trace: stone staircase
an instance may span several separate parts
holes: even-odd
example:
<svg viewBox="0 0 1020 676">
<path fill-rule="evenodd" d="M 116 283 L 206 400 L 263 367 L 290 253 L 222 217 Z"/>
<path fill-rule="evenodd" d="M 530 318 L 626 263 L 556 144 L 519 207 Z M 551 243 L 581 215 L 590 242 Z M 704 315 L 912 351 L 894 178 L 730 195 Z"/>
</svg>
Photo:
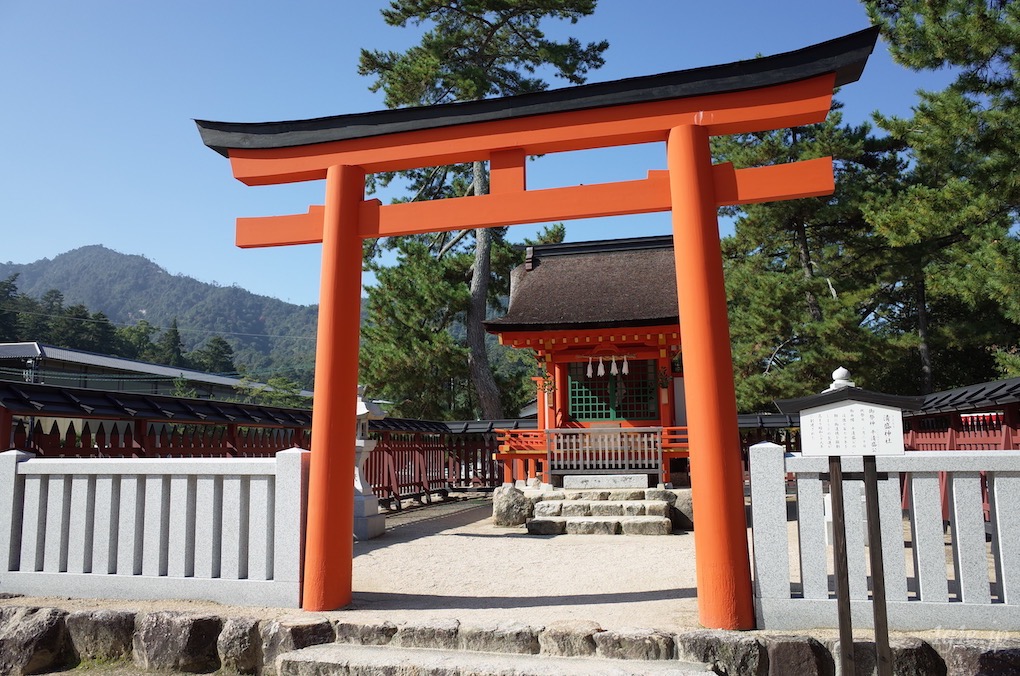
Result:
<svg viewBox="0 0 1020 676">
<path fill-rule="evenodd" d="M 346 645 L 334 643 L 314 646 L 284 654 L 279 658 L 277 673 L 281 676 L 322 676 L 326 674 L 345 674 L 361 676 L 373 676 L 379 674 L 410 674 L 421 676 L 553 676 L 703 676 L 708 665 L 668 660 L 616 660 L 576 657 L 560 657 L 530 654 L 514 654 L 426 648 L 400 648 L 388 646 Z"/>
<path fill-rule="evenodd" d="M 687 529 L 693 526 L 689 514 L 689 491 L 660 488 L 603 488 L 580 489 L 526 489 L 523 494 L 533 505 L 533 517 L 526 521 L 527 532 L 536 535 L 576 534 L 581 535 L 597 534 L 612 535 L 669 535 L 676 529 Z M 688 504 L 687 515 L 682 507 Z"/>
<path fill-rule="evenodd" d="M 300 676 L 400 674 L 410 676 L 640 676 L 687 676 L 704 673 L 716 660 L 712 637 L 682 638 L 679 634 L 651 629 L 603 630 L 595 621 L 563 620 L 537 627 L 511 621 L 462 624 L 456 619 L 432 618 L 395 625 L 388 622 L 351 623 L 340 619 L 334 626 L 334 640 L 311 645 L 291 642 L 291 650 L 272 655 L 261 673 L 283 676 Z"/>
</svg>

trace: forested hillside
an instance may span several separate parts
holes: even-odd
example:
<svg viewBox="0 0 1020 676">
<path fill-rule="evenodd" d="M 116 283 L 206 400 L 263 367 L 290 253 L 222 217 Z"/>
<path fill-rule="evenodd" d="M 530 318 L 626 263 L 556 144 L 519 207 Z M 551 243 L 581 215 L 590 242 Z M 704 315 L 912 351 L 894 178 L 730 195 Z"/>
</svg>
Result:
<svg viewBox="0 0 1020 676">
<path fill-rule="evenodd" d="M 15 276 L 16 293 L 31 299 L 45 300 L 35 318 L 40 331 L 45 331 L 47 321 L 69 322 L 66 310 L 73 308 L 80 314 L 102 313 L 119 330 L 143 321 L 156 330 L 150 331 L 143 323 L 141 333 L 149 331 L 147 338 L 157 341 L 175 321 L 183 350 L 190 351 L 203 348 L 213 336 L 221 336 L 233 349 L 234 364 L 255 380 L 265 381 L 275 376 L 295 381 L 303 387 L 311 387 L 317 307 L 299 306 L 234 287 L 224 287 L 202 282 L 182 275 L 173 275 L 144 256 L 123 254 L 95 244 L 27 264 L 0 263 L 0 281 Z M 19 340 L 44 340 L 42 336 L 22 335 Z M 96 323 L 79 321 L 76 327 L 84 332 L 85 325 Z M 45 297 L 53 290 L 58 291 L 63 297 Z M 145 357 L 141 355 L 122 354 L 131 357 Z"/>
</svg>

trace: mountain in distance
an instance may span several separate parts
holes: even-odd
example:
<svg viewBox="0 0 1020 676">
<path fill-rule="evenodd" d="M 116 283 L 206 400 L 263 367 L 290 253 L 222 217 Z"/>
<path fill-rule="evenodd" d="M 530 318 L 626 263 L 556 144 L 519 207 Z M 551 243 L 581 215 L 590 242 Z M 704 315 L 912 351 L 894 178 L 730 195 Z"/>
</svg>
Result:
<svg viewBox="0 0 1020 676">
<path fill-rule="evenodd" d="M 308 388 L 311 384 L 314 362 L 317 306 L 303 306 L 256 294 L 235 286 L 221 286 L 170 273 L 144 256 L 123 254 L 100 245 L 90 245 L 28 264 L 0 263 L 0 280 L 18 273 L 17 290 L 37 299 L 53 288 L 63 293 L 65 306 L 84 304 L 91 312 L 102 311 L 116 325 L 131 325 L 143 319 L 157 327 L 167 327 L 175 317 L 185 348 L 190 351 L 214 334 L 222 335 L 235 350 L 235 364 L 248 370 L 254 380 L 264 380 L 273 375 L 283 375 Z"/>
</svg>

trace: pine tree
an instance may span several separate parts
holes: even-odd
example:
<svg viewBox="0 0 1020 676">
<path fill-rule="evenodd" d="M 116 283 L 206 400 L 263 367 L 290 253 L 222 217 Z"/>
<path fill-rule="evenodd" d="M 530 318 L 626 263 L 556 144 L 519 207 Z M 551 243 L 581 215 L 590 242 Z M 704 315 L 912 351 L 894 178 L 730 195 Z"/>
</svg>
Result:
<svg viewBox="0 0 1020 676">
<path fill-rule="evenodd" d="M 956 80 L 941 92 L 923 92 L 911 118 L 878 117 L 880 125 L 906 146 L 901 177 L 878 188 L 866 208 L 868 217 L 907 273 L 900 288 L 901 323 L 916 330 L 921 392 L 964 384 L 956 378 L 981 378 L 980 371 L 961 374 L 956 370 L 939 373 L 938 364 L 958 362 L 960 351 L 975 363 L 986 361 L 985 348 L 990 344 L 1004 369 L 1018 349 L 1016 326 L 1020 323 L 1020 300 L 1014 292 L 1020 282 L 1020 249 L 1015 230 L 1020 202 L 1020 178 L 1015 159 L 1020 142 L 1020 52 L 1020 4 L 1001 0 L 870 0 L 865 3 L 873 20 L 880 25 L 896 61 L 915 70 L 953 68 Z M 981 310 L 982 322 L 1002 328 L 998 339 L 983 345 L 973 344 L 972 318 Z M 936 354 L 942 348 L 956 360 Z"/>
<path fill-rule="evenodd" d="M 170 327 L 161 334 L 155 344 L 154 355 L 154 361 L 160 364 L 177 367 L 185 367 L 187 363 L 184 353 L 184 346 L 178 328 L 176 316 L 172 321 Z"/>
<path fill-rule="evenodd" d="M 808 395 L 827 383 L 832 369 L 842 365 L 852 370 L 858 380 L 867 381 L 875 346 L 870 326 L 880 306 L 884 257 L 860 211 L 861 196 L 880 171 L 889 168 L 883 147 L 870 136 L 868 126 L 842 126 L 838 102 L 825 122 L 811 126 L 716 138 L 712 150 L 717 161 L 729 161 L 739 168 L 786 163 L 826 156 L 833 156 L 837 191 L 833 196 L 738 206 L 723 211 L 735 218 L 735 234 L 723 240 L 738 408 L 745 411 L 769 410 L 773 399 Z"/>
<path fill-rule="evenodd" d="M 18 297 L 17 274 L 12 274 L 4 280 L 0 280 L 0 342 L 14 342 L 18 340 L 18 310 L 17 301 Z"/>
<path fill-rule="evenodd" d="M 359 73 L 376 77 L 372 90 L 383 90 L 387 107 L 421 106 L 541 91 L 549 85 L 535 71 L 546 68 L 574 85 L 584 82 L 588 70 L 602 66 L 607 41 L 583 45 L 573 37 L 562 43 L 548 39 L 539 25 L 546 19 L 578 20 L 594 12 L 596 0 L 518 0 L 512 3 L 493 0 L 395 0 L 381 13 L 389 25 L 401 27 L 431 23 L 433 27 L 423 35 L 419 44 L 402 53 L 362 50 Z M 454 235 L 443 234 L 425 239 L 433 256 L 440 260 L 461 245 L 469 233 L 474 237 L 470 270 L 466 276 L 469 293 L 465 316 L 468 367 L 482 417 L 503 418 L 499 389 L 489 363 L 483 322 L 491 297 L 493 251 L 504 245 L 504 229 L 478 229 Z M 481 162 L 465 165 L 415 170 L 404 175 L 415 200 L 488 193 L 487 167 Z M 387 183 L 393 176 L 379 176 L 376 180 Z"/>
<path fill-rule="evenodd" d="M 210 373 L 229 375 L 236 373 L 237 369 L 234 363 L 234 351 L 230 344 L 219 335 L 212 335 L 203 346 L 189 353 L 188 358 L 194 368 Z"/>
</svg>

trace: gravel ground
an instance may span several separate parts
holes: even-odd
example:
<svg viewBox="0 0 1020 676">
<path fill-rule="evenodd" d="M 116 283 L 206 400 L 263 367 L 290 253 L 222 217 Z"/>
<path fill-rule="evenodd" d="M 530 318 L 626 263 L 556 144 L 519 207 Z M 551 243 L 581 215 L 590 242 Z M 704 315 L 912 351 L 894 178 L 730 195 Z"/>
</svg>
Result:
<svg viewBox="0 0 1020 676">
<path fill-rule="evenodd" d="M 659 537 L 623 536 L 529 536 L 523 528 L 497 528 L 491 524 L 491 501 L 481 496 L 389 516 L 385 536 L 355 545 L 354 604 L 343 613 L 361 619 L 405 620 L 414 617 L 454 617 L 468 623 L 513 620 L 539 626 L 559 619 L 591 619 L 608 628 L 636 627 L 674 629 L 697 627 L 693 533 Z"/>
</svg>

